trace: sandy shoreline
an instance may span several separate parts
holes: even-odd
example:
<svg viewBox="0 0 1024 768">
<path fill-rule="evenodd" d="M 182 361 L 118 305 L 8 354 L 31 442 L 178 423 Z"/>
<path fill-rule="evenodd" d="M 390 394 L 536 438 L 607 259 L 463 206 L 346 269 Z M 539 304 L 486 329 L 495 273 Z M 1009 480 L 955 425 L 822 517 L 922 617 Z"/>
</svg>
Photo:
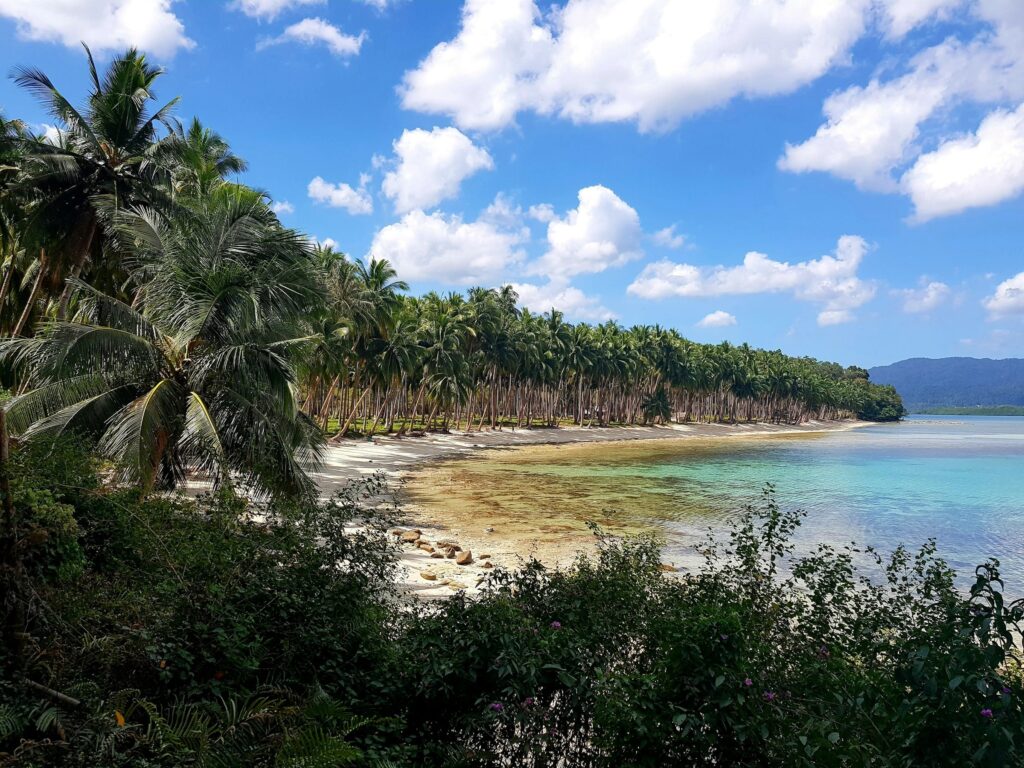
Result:
<svg viewBox="0 0 1024 768">
<path fill-rule="evenodd" d="M 812 422 L 799 425 L 745 424 L 691 424 L 645 427 L 526 429 L 426 435 L 422 437 L 379 437 L 371 441 L 346 441 L 329 447 L 317 478 L 324 495 L 328 496 L 353 480 L 383 473 L 402 501 L 402 480 L 411 472 L 449 460 L 472 457 L 487 452 L 548 445 L 697 438 L 745 438 L 841 431 L 865 426 L 867 422 L 850 421 Z M 454 541 L 473 553 L 473 564 L 459 566 L 453 559 L 432 557 L 428 551 L 412 543 L 401 544 L 398 581 L 401 590 L 424 598 L 439 598 L 463 589 L 471 593 L 477 591 L 480 582 L 491 572 L 489 566 L 516 566 L 533 553 L 522 550 L 510 541 L 503 541 L 500 532 L 463 531 L 431 519 L 424 511 L 405 503 L 406 527 L 422 531 L 422 542 L 437 549 L 436 543 Z M 491 555 L 485 561 L 479 554 Z"/>
</svg>

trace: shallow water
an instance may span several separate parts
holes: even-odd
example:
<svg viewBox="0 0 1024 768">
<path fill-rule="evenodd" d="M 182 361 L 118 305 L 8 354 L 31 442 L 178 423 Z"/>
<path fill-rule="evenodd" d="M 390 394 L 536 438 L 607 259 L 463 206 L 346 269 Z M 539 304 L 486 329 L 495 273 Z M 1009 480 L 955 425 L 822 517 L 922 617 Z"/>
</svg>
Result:
<svg viewBox="0 0 1024 768">
<path fill-rule="evenodd" d="M 839 546 L 854 541 L 890 551 L 901 542 L 915 548 L 929 538 L 936 538 L 940 552 L 966 578 L 976 565 L 992 555 L 1000 558 L 1009 593 L 1024 594 L 1024 418 L 972 417 L 913 417 L 902 423 L 839 432 L 747 438 L 662 440 L 625 443 L 546 446 L 513 451 L 489 452 L 477 458 L 454 461 L 417 473 L 406 488 L 410 498 L 440 520 L 473 533 L 488 525 L 496 529 L 496 536 L 557 560 L 591 540 L 584 521 L 594 520 L 614 534 L 656 529 L 664 534 L 666 560 L 692 562 L 694 546 L 708 527 L 721 528 L 736 510 L 759 499 L 762 485 L 773 482 L 779 503 L 808 512 L 797 539 L 801 550 L 822 542 Z"/>
</svg>

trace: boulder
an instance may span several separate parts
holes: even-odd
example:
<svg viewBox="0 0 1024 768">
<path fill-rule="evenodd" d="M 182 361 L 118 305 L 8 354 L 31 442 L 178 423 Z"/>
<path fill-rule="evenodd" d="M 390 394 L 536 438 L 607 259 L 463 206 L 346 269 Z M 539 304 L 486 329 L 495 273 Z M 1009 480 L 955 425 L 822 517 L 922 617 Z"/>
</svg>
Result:
<svg viewBox="0 0 1024 768">
<path fill-rule="evenodd" d="M 485 569 L 490 569 L 494 567 L 492 563 L 488 561 L 483 563 L 481 567 Z"/>
<path fill-rule="evenodd" d="M 456 551 L 453 549 L 448 549 L 445 555 L 446 558 L 453 559 L 456 557 Z"/>
<path fill-rule="evenodd" d="M 437 575 L 434 572 L 424 571 L 420 573 L 421 578 L 428 581 L 434 581 L 437 579 Z"/>
<path fill-rule="evenodd" d="M 430 553 L 430 557 L 436 559 L 442 559 L 445 557 L 443 553 L 440 552 L 435 550 Z"/>
<path fill-rule="evenodd" d="M 659 567 L 661 572 L 677 572 L 678 568 L 673 565 L 661 563 Z"/>
<path fill-rule="evenodd" d="M 487 554 L 482 554 L 480 555 L 480 559 L 484 559 L 485 560 L 490 558 L 493 556 L 489 553 Z"/>
<path fill-rule="evenodd" d="M 473 559 L 471 551 L 467 550 L 459 553 L 456 559 L 456 564 L 461 565 L 468 565 L 472 563 Z"/>
<path fill-rule="evenodd" d="M 449 581 L 447 585 L 451 590 L 455 591 L 459 591 L 467 589 L 466 585 L 460 582 L 454 581 Z"/>
<path fill-rule="evenodd" d="M 423 542 L 418 543 L 418 548 L 428 553 L 432 553 L 436 550 L 432 546 Z"/>
<path fill-rule="evenodd" d="M 414 543 L 420 539 L 421 533 L 418 531 L 407 531 L 402 533 L 400 538 L 402 542 L 409 543 Z"/>
</svg>

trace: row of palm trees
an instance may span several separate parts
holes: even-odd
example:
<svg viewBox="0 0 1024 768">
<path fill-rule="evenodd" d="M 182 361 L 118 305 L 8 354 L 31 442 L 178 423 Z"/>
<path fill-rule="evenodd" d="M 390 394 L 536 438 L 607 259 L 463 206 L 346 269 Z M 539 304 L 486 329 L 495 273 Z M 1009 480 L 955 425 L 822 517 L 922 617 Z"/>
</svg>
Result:
<svg viewBox="0 0 1024 768">
<path fill-rule="evenodd" d="M 414 298 L 386 261 L 354 261 L 281 225 L 264 194 L 233 180 L 246 166 L 223 139 L 196 120 L 185 127 L 171 117 L 176 99 L 155 109 L 154 85 L 161 73 L 134 49 L 112 60 L 102 78 L 86 48 L 92 85 L 83 108 L 75 107 L 41 71 L 18 69 L 14 80 L 39 98 L 58 129 L 45 136 L 0 115 L 0 371 L 14 398 L 6 405 L 11 430 L 27 439 L 73 433 L 93 441 L 122 476 L 145 489 L 172 487 L 190 472 L 207 472 L 219 483 L 241 482 L 258 492 L 313 492 L 309 474 L 329 434 L 551 426 L 662 423 L 675 420 L 796 422 L 854 415 L 896 394 L 870 384 L 864 371 L 745 347 L 699 345 L 661 327 L 571 324 L 555 308 L 541 315 L 519 309 L 511 287 Z"/>
</svg>

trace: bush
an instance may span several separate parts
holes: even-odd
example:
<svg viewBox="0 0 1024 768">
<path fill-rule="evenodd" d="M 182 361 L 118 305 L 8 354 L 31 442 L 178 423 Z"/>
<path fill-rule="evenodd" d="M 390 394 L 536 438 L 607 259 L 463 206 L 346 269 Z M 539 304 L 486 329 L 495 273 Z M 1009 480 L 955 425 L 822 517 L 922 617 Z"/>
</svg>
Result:
<svg viewBox="0 0 1024 768">
<path fill-rule="evenodd" d="M 621 542 L 601 537 L 598 556 L 557 571 L 532 562 L 517 572 L 495 572 L 483 597 L 412 605 L 401 602 L 391 589 L 395 555 L 384 529 L 388 518 L 371 509 L 384 491 L 377 481 L 355 486 L 327 504 L 254 506 L 224 492 L 194 500 L 108 491 L 98 480 L 97 467 L 71 444 L 18 450 L 12 482 L 31 536 L 44 530 L 46 546 L 33 550 L 26 576 L 30 593 L 28 678 L 51 692 L 12 679 L 0 682 L 0 764 L 35 766 L 329 765 L 586 767 L 690 765 L 785 766 L 999 766 L 1021 764 L 1024 718 L 1019 626 L 1024 606 L 1004 602 L 997 562 L 982 565 L 969 595 L 956 590 L 953 574 L 928 542 L 917 554 L 826 547 L 797 558 L 789 542 L 802 516 L 778 508 L 769 487 L 763 504 L 738 515 L 730 535 L 706 542 L 704 566 L 696 574 L 663 574 L 658 541 L 644 537 Z"/>
</svg>

